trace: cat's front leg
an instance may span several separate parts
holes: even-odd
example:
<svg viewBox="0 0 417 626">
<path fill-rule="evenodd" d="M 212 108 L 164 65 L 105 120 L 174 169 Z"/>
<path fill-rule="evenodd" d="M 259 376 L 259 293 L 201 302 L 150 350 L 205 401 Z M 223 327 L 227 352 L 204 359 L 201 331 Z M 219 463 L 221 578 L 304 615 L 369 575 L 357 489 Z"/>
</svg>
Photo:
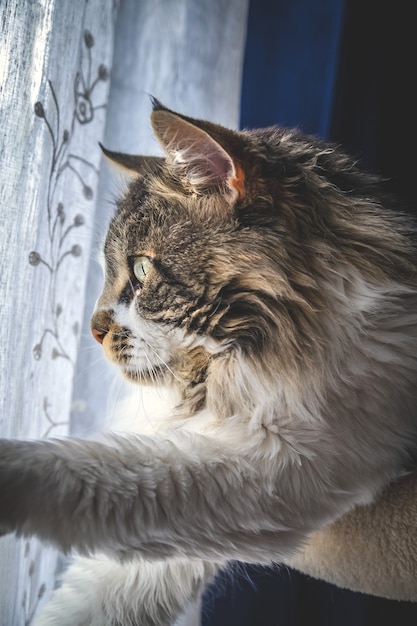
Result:
<svg viewBox="0 0 417 626">
<path fill-rule="evenodd" d="M 64 575 L 62 585 L 58 588 L 35 621 L 33 626 L 170 626 L 178 615 L 182 613 L 193 600 L 197 598 L 204 584 L 210 581 L 216 573 L 216 564 L 199 561 L 170 561 L 153 563 L 135 560 L 124 563 L 113 561 L 103 557 L 89 558 L 77 557 Z"/>
<path fill-rule="evenodd" d="M 108 436 L 104 442 L 81 441 L 72 439 L 57 441 L 18 441 L 0 440 L 0 529 L 26 535 L 35 535 L 54 544 L 64 551 L 75 550 L 88 553 L 99 551 L 117 557 L 136 553 L 157 560 L 187 556 L 206 559 L 239 558 L 253 542 L 258 526 L 259 510 L 272 504 L 270 495 L 265 501 L 261 478 L 257 469 L 231 450 L 205 437 L 175 432 L 169 438 Z M 270 541 L 263 550 L 266 560 L 270 557 Z M 262 553 L 255 549 L 257 559 Z M 265 524 L 274 525 L 270 518 Z"/>
<path fill-rule="evenodd" d="M 14 531 L 24 535 L 35 535 L 56 545 L 65 552 L 71 549 L 87 553 L 102 552 L 115 557 L 135 554 L 145 559 L 160 560 L 186 557 L 208 560 L 279 561 L 293 552 L 309 532 L 340 509 L 338 494 L 328 494 L 314 472 L 309 472 L 302 466 L 283 471 L 279 465 L 254 463 L 252 456 L 225 443 L 205 436 L 177 430 L 163 437 L 110 436 L 101 442 L 72 440 L 27 442 L 0 440 L 0 529 Z"/>
</svg>

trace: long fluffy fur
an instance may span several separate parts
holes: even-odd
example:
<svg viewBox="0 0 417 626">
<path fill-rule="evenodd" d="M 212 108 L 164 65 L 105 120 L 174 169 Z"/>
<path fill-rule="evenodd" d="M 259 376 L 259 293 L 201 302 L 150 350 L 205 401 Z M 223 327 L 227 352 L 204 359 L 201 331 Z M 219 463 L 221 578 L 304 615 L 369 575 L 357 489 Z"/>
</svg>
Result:
<svg viewBox="0 0 417 626">
<path fill-rule="evenodd" d="M 33 442 L 1 441 L 0 446 L 0 529 L 38 536 L 64 550 L 105 556 L 78 559 L 38 622 L 38 626 L 131 625 L 152 626 L 168 624 L 228 560 L 276 563 L 295 552 L 309 534 L 361 503 L 370 502 L 385 485 L 405 471 L 416 448 L 417 412 L 417 294 L 414 227 L 381 191 L 381 182 L 363 173 L 337 148 L 291 131 L 276 129 L 238 133 L 176 114 L 156 104 L 152 123 L 168 157 L 149 162 L 108 152 L 108 156 L 137 172 L 126 197 L 120 202 L 106 241 L 106 282 L 91 324 L 106 353 L 132 381 L 165 386 L 174 397 L 171 406 L 139 434 L 104 436 L 96 442 L 73 440 Z M 148 276 L 140 282 L 133 273 L 134 260 L 145 256 L 150 260 Z"/>
</svg>

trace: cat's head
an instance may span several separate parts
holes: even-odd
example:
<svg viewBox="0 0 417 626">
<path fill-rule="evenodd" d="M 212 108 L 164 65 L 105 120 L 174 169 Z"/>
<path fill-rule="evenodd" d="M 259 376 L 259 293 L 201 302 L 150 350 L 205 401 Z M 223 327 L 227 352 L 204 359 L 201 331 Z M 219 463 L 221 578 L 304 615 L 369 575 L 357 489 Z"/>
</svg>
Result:
<svg viewBox="0 0 417 626">
<path fill-rule="evenodd" d="M 318 140 L 282 129 L 236 132 L 205 121 L 196 120 L 174 113 L 155 102 L 151 119 L 154 131 L 165 152 L 165 157 L 137 157 L 103 150 L 108 158 L 134 175 L 126 196 L 121 199 L 109 229 L 104 248 L 106 266 L 104 288 L 92 320 L 92 331 L 109 358 L 118 364 L 129 379 L 140 381 L 176 380 L 185 393 L 196 398 L 196 406 L 204 403 L 206 378 L 213 372 L 221 379 L 221 365 L 244 358 L 256 373 L 291 378 L 319 367 L 328 345 L 330 320 L 339 315 L 343 327 L 342 300 L 336 302 L 332 280 L 339 281 L 343 267 L 359 268 L 363 276 L 382 274 L 392 266 L 384 239 L 389 229 L 368 198 L 375 181 L 362 175 L 345 155 Z M 343 298 L 350 298 L 348 281 Z"/>
</svg>

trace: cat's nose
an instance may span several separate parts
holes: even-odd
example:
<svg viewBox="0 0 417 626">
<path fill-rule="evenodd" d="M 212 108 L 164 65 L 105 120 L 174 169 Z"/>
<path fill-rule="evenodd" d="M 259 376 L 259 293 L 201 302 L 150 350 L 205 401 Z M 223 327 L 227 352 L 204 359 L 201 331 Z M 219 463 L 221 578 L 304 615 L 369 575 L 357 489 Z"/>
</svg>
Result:
<svg viewBox="0 0 417 626">
<path fill-rule="evenodd" d="M 92 327 L 91 329 L 93 337 L 94 337 L 101 345 L 107 333 L 107 331 L 103 331 L 103 330 Z"/>
<path fill-rule="evenodd" d="M 105 337 L 108 333 L 112 320 L 112 311 L 99 310 L 94 313 L 91 320 L 91 331 L 93 336 L 95 340 L 102 344 Z"/>
</svg>

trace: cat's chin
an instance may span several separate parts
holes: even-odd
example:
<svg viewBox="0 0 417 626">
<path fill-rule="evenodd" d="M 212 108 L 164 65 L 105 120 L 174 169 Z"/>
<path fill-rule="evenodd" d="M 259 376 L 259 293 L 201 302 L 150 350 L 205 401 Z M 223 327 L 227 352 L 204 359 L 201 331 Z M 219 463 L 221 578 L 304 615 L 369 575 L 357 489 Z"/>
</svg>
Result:
<svg viewBox="0 0 417 626">
<path fill-rule="evenodd" d="M 126 368 L 124 367 L 120 369 L 124 377 L 131 382 L 142 385 L 153 385 L 160 384 L 166 381 L 168 370 L 165 366 L 155 366 L 150 370 L 142 370 Z"/>
</svg>

